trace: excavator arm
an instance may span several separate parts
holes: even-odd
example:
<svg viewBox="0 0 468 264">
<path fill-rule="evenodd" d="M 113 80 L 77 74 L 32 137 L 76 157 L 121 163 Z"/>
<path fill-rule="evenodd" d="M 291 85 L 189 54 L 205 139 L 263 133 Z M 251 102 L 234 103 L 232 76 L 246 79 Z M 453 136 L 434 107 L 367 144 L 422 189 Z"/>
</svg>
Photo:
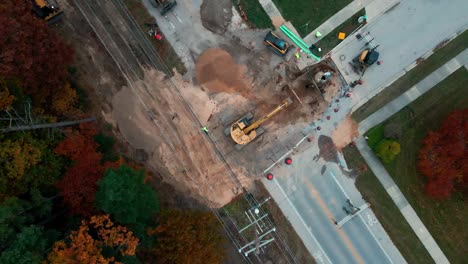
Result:
<svg viewBox="0 0 468 264">
<path fill-rule="evenodd" d="M 242 118 L 236 122 L 231 125 L 231 137 L 237 144 L 241 145 L 245 145 L 247 144 L 257 137 L 257 130 L 260 126 L 263 123 L 282 110 L 291 104 L 292 100 L 288 98 L 272 111 L 268 114 L 262 117 L 253 123 L 244 127 L 246 123 Z"/>
<path fill-rule="evenodd" d="M 252 130 L 256 129 L 263 123 L 282 110 L 288 106 L 292 103 L 292 100 L 289 98 L 284 101 L 270 113 L 262 117 L 243 130 L 245 134 L 247 134 L 251 132 Z"/>
</svg>

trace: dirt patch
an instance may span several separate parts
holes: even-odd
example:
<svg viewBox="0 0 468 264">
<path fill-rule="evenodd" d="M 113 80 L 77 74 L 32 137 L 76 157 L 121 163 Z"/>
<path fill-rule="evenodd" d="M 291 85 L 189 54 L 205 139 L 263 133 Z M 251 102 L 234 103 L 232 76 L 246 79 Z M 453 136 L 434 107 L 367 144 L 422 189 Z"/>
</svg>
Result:
<svg viewBox="0 0 468 264">
<path fill-rule="evenodd" d="M 201 54 L 196 63 L 196 76 L 199 83 L 209 91 L 217 93 L 221 92 L 232 93 L 238 93 L 247 98 L 254 98 L 248 86 L 249 82 L 245 77 L 245 74 L 247 70 L 247 66 L 238 65 L 230 54 L 222 49 L 214 48 L 209 48 Z"/>
<path fill-rule="evenodd" d="M 232 11 L 232 0 L 204 0 L 201 6 L 200 13 L 202 25 L 207 29 L 213 32 L 220 35 L 226 32 L 230 22 L 233 14 Z"/>
<path fill-rule="evenodd" d="M 332 138 L 322 135 L 318 138 L 319 154 L 319 156 L 325 160 L 325 161 L 330 162 L 338 163 L 337 154 L 337 149 L 332 139 Z"/>
<path fill-rule="evenodd" d="M 333 132 L 332 134 L 332 138 L 335 145 L 337 149 L 341 151 L 341 149 L 342 149 L 348 145 L 359 135 L 358 128 L 358 124 L 349 116 L 348 116 L 341 122 Z"/>
<path fill-rule="evenodd" d="M 271 17 L 272 23 L 275 28 L 279 28 L 282 25 L 286 23 L 286 22 L 283 17 L 279 16 L 274 16 L 276 17 Z"/>
</svg>

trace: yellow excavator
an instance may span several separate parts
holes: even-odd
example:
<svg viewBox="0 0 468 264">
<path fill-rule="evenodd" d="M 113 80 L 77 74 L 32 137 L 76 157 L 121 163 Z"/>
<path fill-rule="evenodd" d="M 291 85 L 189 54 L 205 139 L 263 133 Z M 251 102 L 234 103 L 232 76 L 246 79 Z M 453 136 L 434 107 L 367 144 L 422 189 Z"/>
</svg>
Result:
<svg viewBox="0 0 468 264">
<path fill-rule="evenodd" d="M 292 99 L 288 98 L 285 100 L 271 112 L 254 122 L 250 122 L 253 118 L 253 114 L 249 112 L 241 118 L 232 124 L 230 127 L 226 128 L 225 133 L 226 135 L 230 135 L 233 140 L 237 145 L 241 147 L 251 142 L 256 138 L 262 134 L 263 134 L 264 130 L 260 125 L 285 108 L 291 104 L 292 104 Z"/>
<path fill-rule="evenodd" d="M 59 21 L 60 20 L 62 15 L 63 15 L 63 11 L 59 8 L 54 0 L 32 0 L 33 8 L 34 13 L 40 18 L 44 20 L 49 24 L 51 24 Z"/>
</svg>

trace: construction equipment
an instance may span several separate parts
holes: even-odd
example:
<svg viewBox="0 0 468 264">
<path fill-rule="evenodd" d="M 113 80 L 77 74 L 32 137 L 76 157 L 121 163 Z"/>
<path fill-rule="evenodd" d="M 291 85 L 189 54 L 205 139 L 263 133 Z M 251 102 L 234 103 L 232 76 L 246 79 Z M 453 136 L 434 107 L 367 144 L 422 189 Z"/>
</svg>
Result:
<svg viewBox="0 0 468 264">
<path fill-rule="evenodd" d="M 289 45 L 286 41 L 270 31 L 265 37 L 264 40 L 265 45 L 267 45 L 272 51 L 281 56 L 283 56 L 287 53 L 289 49 Z"/>
<path fill-rule="evenodd" d="M 34 13 L 40 18 L 44 20 L 48 23 L 50 24 L 58 22 L 63 14 L 63 11 L 59 8 L 54 0 L 32 0 L 33 8 Z"/>
<path fill-rule="evenodd" d="M 150 0 L 151 5 L 156 8 L 160 8 L 161 10 L 160 12 L 162 16 L 163 16 L 178 4 L 177 3 L 175 0 Z"/>
<path fill-rule="evenodd" d="M 375 47 L 371 49 L 366 49 L 363 51 L 361 53 L 358 57 L 357 59 L 358 59 L 359 64 L 368 66 L 373 64 L 378 61 L 379 57 L 379 53 L 375 50 L 377 47 Z"/>
<path fill-rule="evenodd" d="M 288 98 L 285 100 L 271 112 L 254 122 L 251 122 L 253 118 L 253 114 L 249 112 L 230 126 L 230 128 L 226 128 L 225 134 L 230 135 L 234 142 L 240 146 L 245 145 L 251 142 L 256 138 L 261 135 L 265 131 L 259 126 L 263 123 L 279 112 L 284 109 L 292 103 L 292 99 Z"/>
</svg>

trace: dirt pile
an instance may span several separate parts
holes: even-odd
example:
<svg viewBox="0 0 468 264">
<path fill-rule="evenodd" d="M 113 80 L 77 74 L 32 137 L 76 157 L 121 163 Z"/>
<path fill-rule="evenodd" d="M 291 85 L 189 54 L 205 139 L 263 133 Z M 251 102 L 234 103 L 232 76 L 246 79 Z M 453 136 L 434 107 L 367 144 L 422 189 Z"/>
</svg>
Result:
<svg viewBox="0 0 468 264">
<path fill-rule="evenodd" d="M 334 143 L 339 150 L 340 150 L 345 147 L 350 143 L 359 135 L 358 130 L 358 125 L 352 118 L 348 116 L 340 123 L 332 134 L 332 138 Z"/>
<path fill-rule="evenodd" d="M 232 0 L 204 0 L 200 8 L 200 13 L 202 25 L 207 29 L 217 34 L 221 34 L 225 33 L 233 15 L 232 10 Z"/>
<path fill-rule="evenodd" d="M 223 164 L 219 159 L 204 136 L 200 133 L 198 124 L 193 120 L 192 113 L 188 110 L 172 87 L 160 72 L 153 70 L 145 72 L 144 80 L 131 83 L 129 87 L 123 87 L 112 99 L 113 110 L 111 115 L 121 134 L 134 149 L 143 149 L 148 155 L 147 165 L 162 174 L 167 182 L 179 189 L 203 202 L 205 197 L 216 206 L 221 206 L 227 203 L 239 192 L 238 188 L 227 175 Z M 249 184 L 241 171 L 237 171 L 238 176 L 243 183 Z M 179 89 L 195 89 L 194 87 L 182 86 L 178 83 Z M 155 84 L 158 83 L 158 89 L 147 89 Z"/>
<path fill-rule="evenodd" d="M 229 53 L 221 49 L 215 48 L 210 48 L 203 52 L 199 57 L 196 63 L 196 77 L 201 86 L 205 88 L 210 92 L 219 93 L 219 92 L 234 93 L 238 93 L 247 98 L 252 98 L 249 86 L 250 81 L 245 78 L 245 74 L 247 70 L 247 66 L 238 65 Z"/>
</svg>

